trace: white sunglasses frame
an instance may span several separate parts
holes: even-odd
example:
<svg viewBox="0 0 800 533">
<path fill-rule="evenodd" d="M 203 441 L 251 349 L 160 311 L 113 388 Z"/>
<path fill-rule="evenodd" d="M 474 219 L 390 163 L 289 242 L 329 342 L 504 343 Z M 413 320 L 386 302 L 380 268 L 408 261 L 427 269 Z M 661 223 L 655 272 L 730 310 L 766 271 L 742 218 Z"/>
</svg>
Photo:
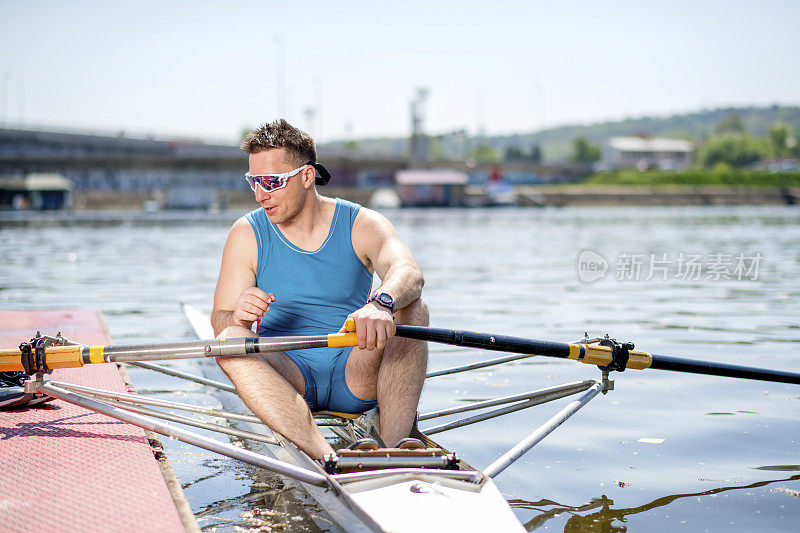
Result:
<svg viewBox="0 0 800 533">
<path fill-rule="evenodd" d="M 305 165 L 284 173 L 278 174 L 253 175 L 248 172 L 245 174 L 245 178 L 252 191 L 256 191 L 255 186 L 257 185 L 264 193 L 269 193 L 286 187 L 288 183 L 288 179 L 298 174 L 308 166 L 308 164 L 303 164 Z M 282 181 L 282 184 L 270 190 L 265 189 L 261 182 L 262 178 L 269 178 Z M 254 180 L 251 185 L 250 179 Z"/>
</svg>

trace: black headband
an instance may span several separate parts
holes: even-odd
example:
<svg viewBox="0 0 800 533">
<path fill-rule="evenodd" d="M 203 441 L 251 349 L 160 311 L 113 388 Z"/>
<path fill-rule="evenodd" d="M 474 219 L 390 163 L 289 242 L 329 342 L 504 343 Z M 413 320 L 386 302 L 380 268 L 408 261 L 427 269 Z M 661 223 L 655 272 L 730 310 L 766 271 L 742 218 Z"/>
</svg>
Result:
<svg viewBox="0 0 800 533">
<path fill-rule="evenodd" d="M 315 179 L 315 183 L 318 185 L 325 186 L 331 180 L 331 176 L 327 169 L 322 165 L 318 163 L 309 161 L 306 165 L 310 165 L 314 167 L 318 174 Z"/>
</svg>

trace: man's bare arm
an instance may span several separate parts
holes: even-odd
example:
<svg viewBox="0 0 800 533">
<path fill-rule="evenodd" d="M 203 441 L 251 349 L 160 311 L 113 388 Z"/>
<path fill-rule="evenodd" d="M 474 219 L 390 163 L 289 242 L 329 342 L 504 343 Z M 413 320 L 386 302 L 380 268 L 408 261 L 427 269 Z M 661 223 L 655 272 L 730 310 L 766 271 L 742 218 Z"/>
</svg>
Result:
<svg viewBox="0 0 800 533">
<path fill-rule="evenodd" d="M 424 280 L 419 268 L 410 251 L 399 238 L 390 222 L 383 215 L 362 207 L 355 221 L 353 231 L 353 243 L 355 252 L 369 268 L 377 273 L 382 281 L 380 292 L 386 292 L 393 298 L 396 310 L 401 309 L 420 298 Z M 348 316 L 356 320 L 356 331 L 360 349 L 382 349 L 392 334 L 393 320 L 391 313 L 376 302 L 370 302 Z"/>
<path fill-rule="evenodd" d="M 258 254 L 255 236 L 249 223 L 245 218 L 241 218 L 231 227 L 223 252 L 222 262 L 214 297 L 214 305 L 211 317 L 212 326 L 216 335 L 227 327 L 236 325 L 250 328 L 253 322 L 269 311 L 269 304 L 276 299 L 273 294 L 269 294 L 255 287 L 256 267 Z"/>
<path fill-rule="evenodd" d="M 395 310 L 403 308 L 421 297 L 424 281 L 423 276 L 417 263 L 408 247 L 399 239 L 393 226 L 385 217 L 373 211 L 368 211 L 370 231 L 366 249 L 367 258 L 381 280 L 380 292 L 385 292 L 393 297 L 395 304 Z"/>
</svg>

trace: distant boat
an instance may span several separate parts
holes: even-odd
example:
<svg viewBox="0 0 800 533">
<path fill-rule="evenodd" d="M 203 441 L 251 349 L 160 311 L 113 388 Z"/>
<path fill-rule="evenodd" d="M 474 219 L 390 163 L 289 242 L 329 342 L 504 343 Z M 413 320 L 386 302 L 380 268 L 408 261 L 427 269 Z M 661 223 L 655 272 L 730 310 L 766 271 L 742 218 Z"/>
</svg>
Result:
<svg viewBox="0 0 800 533">
<path fill-rule="evenodd" d="M 376 190 L 372 195 L 369 203 L 370 207 L 379 209 L 382 208 L 396 208 L 401 207 L 401 200 L 397 192 L 392 188 L 383 187 Z"/>
<path fill-rule="evenodd" d="M 516 197 L 514 188 L 511 184 L 503 182 L 490 182 L 486 188 L 485 195 L 486 201 L 485 205 L 498 206 L 511 206 L 516 205 Z"/>
<path fill-rule="evenodd" d="M 470 207 L 491 207 L 512 206 L 516 205 L 516 194 L 512 185 L 507 183 L 499 182 L 491 182 L 485 186 L 479 185 L 471 185 L 466 188 L 464 205 Z"/>
</svg>

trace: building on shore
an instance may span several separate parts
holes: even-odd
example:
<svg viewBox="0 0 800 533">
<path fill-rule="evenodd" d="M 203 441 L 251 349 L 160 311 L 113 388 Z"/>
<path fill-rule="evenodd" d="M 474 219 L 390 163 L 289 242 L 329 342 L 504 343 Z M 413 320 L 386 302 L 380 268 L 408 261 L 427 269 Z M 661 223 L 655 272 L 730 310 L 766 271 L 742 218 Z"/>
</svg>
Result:
<svg viewBox="0 0 800 533">
<path fill-rule="evenodd" d="M 750 168 L 754 170 L 766 171 L 774 173 L 777 172 L 796 172 L 800 171 L 800 159 L 794 158 L 779 158 L 775 157 L 762 160 L 751 165 Z"/>
<path fill-rule="evenodd" d="M 468 181 L 468 175 L 461 171 L 442 169 L 431 170 L 419 169 L 401 170 L 396 173 L 397 192 L 403 206 L 449 206 L 462 205 L 464 201 L 464 194 Z"/>
<path fill-rule="evenodd" d="M 647 138 L 631 136 L 632 137 L 613 137 L 607 140 L 602 149 L 602 157 L 596 166 L 596 170 L 614 170 L 628 168 L 635 168 L 643 171 L 648 169 L 673 170 L 681 170 L 692 166 L 694 148 L 691 142 L 686 140 L 665 138 Z"/>
<path fill-rule="evenodd" d="M 26 209 L 41 210 L 61 209 L 71 207 L 70 194 L 72 183 L 61 175 L 54 173 L 30 173 L 23 176 L 0 177 L 0 209 L 28 210 Z"/>
</svg>

